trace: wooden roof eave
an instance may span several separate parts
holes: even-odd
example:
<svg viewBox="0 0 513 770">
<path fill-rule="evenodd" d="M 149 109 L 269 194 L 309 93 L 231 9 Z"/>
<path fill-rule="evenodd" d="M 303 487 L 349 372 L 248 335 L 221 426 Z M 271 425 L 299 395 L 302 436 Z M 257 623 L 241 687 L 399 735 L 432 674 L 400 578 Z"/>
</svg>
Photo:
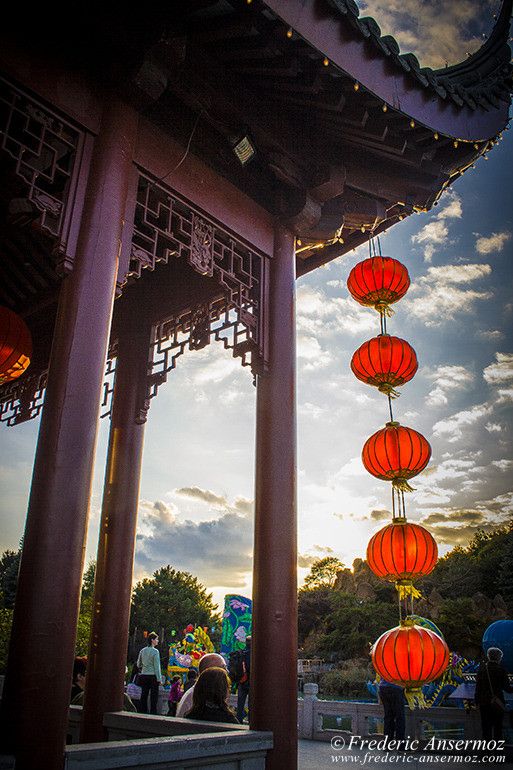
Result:
<svg viewBox="0 0 513 770">
<path fill-rule="evenodd" d="M 483 141 L 498 135 L 508 121 L 509 102 L 493 97 L 492 102 L 465 100 L 449 85 L 449 93 L 436 83 L 438 73 L 421 69 L 413 54 L 397 55 L 390 53 L 390 46 L 374 46 L 373 56 L 369 54 L 368 42 L 371 37 L 368 20 L 357 19 L 358 9 L 350 0 L 331 0 L 331 13 L 328 5 L 324 16 L 319 14 L 318 5 L 313 0 L 299 4 L 294 0 L 266 0 L 267 7 L 288 27 L 314 47 L 334 65 L 349 75 L 362 87 L 367 89 L 384 103 L 430 129 L 464 141 Z M 504 7 L 496 26 L 496 41 L 506 33 L 504 19 L 511 8 L 512 0 L 504 0 Z M 374 37 L 376 41 L 387 41 L 379 36 L 379 26 L 375 23 Z M 507 63 L 502 61 L 496 63 L 497 74 Z M 408 89 L 403 86 L 408 78 Z M 388 47 L 389 55 L 384 52 Z"/>
</svg>

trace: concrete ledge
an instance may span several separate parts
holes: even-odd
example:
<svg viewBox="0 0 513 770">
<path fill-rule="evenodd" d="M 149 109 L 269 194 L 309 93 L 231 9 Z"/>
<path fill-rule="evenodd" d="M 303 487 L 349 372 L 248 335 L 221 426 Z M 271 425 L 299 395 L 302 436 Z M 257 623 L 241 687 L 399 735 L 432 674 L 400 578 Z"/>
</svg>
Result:
<svg viewBox="0 0 513 770">
<path fill-rule="evenodd" d="M 179 768 L 203 768 L 213 765 L 219 770 L 264 770 L 266 753 L 273 747 L 273 733 L 257 732 L 243 729 L 221 733 L 212 731 L 197 735 L 187 735 L 134 740 L 112 741 L 105 743 L 81 744 L 68 747 L 66 751 L 65 770 L 129 770 L 133 768 L 145 768 L 153 770 Z M 201 723 L 205 726 L 216 729 L 218 723 Z"/>
<path fill-rule="evenodd" d="M 108 732 L 109 741 L 127 739 L 189 735 L 209 733 L 242 732 L 246 734 L 249 728 L 237 724 L 210 722 L 179 718 L 134 713 L 121 711 L 122 712 L 109 712 L 104 715 L 103 723 Z"/>
</svg>

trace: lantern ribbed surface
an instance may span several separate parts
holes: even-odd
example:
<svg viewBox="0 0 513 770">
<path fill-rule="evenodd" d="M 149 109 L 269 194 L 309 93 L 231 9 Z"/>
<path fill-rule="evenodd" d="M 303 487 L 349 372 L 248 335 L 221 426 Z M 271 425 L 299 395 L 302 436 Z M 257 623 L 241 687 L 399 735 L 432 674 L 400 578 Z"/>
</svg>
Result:
<svg viewBox="0 0 513 770">
<path fill-rule="evenodd" d="M 379 391 L 387 392 L 396 386 L 402 385 L 412 379 L 418 368 L 417 356 L 414 349 L 405 341 L 397 337 L 385 334 L 381 334 L 362 344 L 354 354 L 351 361 L 351 368 L 355 376 L 360 380 L 366 383 L 378 387 Z"/>
<path fill-rule="evenodd" d="M 347 281 L 347 287 L 352 297 L 362 305 L 377 307 L 393 303 L 402 298 L 410 286 L 410 281 L 407 269 L 401 262 L 390 257 L 376 256 L 367 259 L 359 263 L 352 268 Z"/>
<path fill-rule="evenodd" d="M 419 473 L 426 467 L 431 455 L 431 448 L 427 440 L 419 433 L 413 429 L 402 426 L 397 422 L 388 422 L 385 427 L 374 434 L 365 442 L 362 452 L 362 460 L 365 468 L 372 475 L 380 479 L 391 481 L 398 486 Z"/>
<path fill-rule="evenodd" d="M 445 670 L 449 662 L 449 650 L 445 641 L 432 631 L 417 625 L 409 625 L 407 621 L 401 625 L 382 634 L 372 647 L 372 663 L 378 674 L 385 680 L 412 690 L 419 689 L 422 685 L 439 677 Z"/>
<path fill-rule="evenodd" d="M 411 579 L 429 574 L 435 566 L 438 554 L 436 542 L 430 533 L 420 525 L 402 519 L 393 522 L 382 528 L 370 539 L 367 549 L 367 561 L 372 572 L 379 577 L 388 580 L 400 580 Z"/>
<path fill-rule="evenodd" d="M 0 382 L 7 382 L 15 379 L 21 375 L 29 366 L 32 353 L 32 340 L 30 332 L 22 318 L 10 309 L 0 306 Z"/>
</svg>

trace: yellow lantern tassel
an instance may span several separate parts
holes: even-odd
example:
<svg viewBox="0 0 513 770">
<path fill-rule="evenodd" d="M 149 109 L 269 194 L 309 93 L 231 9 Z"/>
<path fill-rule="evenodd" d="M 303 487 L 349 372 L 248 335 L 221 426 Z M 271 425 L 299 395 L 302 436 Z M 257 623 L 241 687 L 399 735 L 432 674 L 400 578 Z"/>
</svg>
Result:
<svg viewBox="0 0 513 770">
<path fill-rule="evenodd" d="M 429 707 L 425 699 L 424 695 L 420 689 L 414 689 L 410 690 L 405 688 L 405 696 L 407 700 L 410 710 L 414 710 L 416 708 L 421 709 L 425 709 Z"/>
<path fill-rule="evenodd" d="M 401 394 L 393 388 L 393 386 L 388 383 L 383 383 L 378 386 L 378 391 L 385 394 L 391 398 L 398 398 Z"/>
<path fill-rule="evenodd" d="M 394 488 L 402 492 L 411 492 L 416 490 L 412 487 L 405 478 L 398 477 L 392 480 L 392 484 Z"/>
<path fill-rule="evenodd" d="M 390 317 L 394 314 L 394 310 L 390 307 L 388 303 L 382 300 L 376 302 L 374 306 L 375 310 L 386 317 Z"/>
<path fill-rule="evenodd" d="M 417 599 L 422 598 L 421 594 L 413 585 L 411 581 L 407 580 L 398 580 L 395 584 L 396 589 L 399 595 L 399 600 L 403 600 L 411 596 L 412 598 Z"/>
</svg>

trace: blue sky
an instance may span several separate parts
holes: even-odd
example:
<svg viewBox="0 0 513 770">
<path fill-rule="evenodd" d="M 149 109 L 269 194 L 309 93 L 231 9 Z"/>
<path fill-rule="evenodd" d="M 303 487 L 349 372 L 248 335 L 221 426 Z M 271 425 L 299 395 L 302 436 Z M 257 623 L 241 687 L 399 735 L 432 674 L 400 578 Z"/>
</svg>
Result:
<svg viewBox="0 0 513 770">
<path fill-rule="evenodd" d="M 394 418 L 422 433 L 432 445 L 432 458 L 426 470 L 412 481 L 416 490 L 405 497 L 408 518 L 425 524 L 437 540 L 441 554 L 459 543 L 465 545 L 479 527 L 487 529 L 507 522 L 512 515 L 513 283 L 513 131 L 505 131 L 499 144 L 443 194 L 433 211 L 409 217 L 380 238 L 382 253 L 400 260 L 409 270 L 412 285 L 388 322 L 388 332 L 407 340 L 416 349 L 420 370 L 393 404 Z M 251 593 L 255 396 L 251 374 L 218 343 L 205 349 L 184 355 L 152 403 L 146 430 L 135 566 L 136 580 L 167 563 L 196 575 L 220 603 L 227 592 Z M 349 567 L 356 557 L 364 557 L 368 539 L 390 518 L 391 484 L 374 479 L 364 469 L 359 455 L 366 439 L 388 421 L 387 398 L 354 378 L 348 365 L 355 349 L 379 332 L 379 314 L 358 305 L 350 296 L 345 283 L 351 267 L 369 255 L 366 245 L 298 280 L 297 315 L 298 373 L 298 460 L 299 578 L 301 582 L 314 559 L 333 554 Z M 499 6 L 497 2 L 426 3 L 401 0 L 399 14 L 389 0 L 361 2 L 362 15 L 374 15 L 385 33 L 395 34 L 403 51 L 416 51 L 423 65 L 444 66 L 439 57 L 454 55 L 452 63 L 476 48 Z M 0 427 L 1 464 L 0 549 L 16 548 L 23 531 L 38 425 L 35 421 L 13 428 Z M 95 557 L 109 421 L 101 420 L 86 559 Z M 433 14 L 448 32 L 438 31 L 439 46 L 427 21 Z"/>
</svg>

